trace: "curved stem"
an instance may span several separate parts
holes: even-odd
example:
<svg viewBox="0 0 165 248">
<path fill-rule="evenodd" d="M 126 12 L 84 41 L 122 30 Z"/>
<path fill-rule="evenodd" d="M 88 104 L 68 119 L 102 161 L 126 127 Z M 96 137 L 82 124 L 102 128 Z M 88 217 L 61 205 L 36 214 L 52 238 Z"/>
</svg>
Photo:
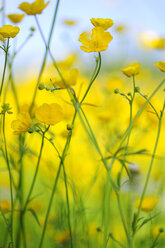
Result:
<svg viewBox="0 0 165 248">
<path fill-rule="evenodd" d="M 91 80 L 85 93 L 81 101 L 80 100 L 80 104 L 84 101 L 93 83 L 97 77 L 100 71 L 101 67 L 101 55 L 99 51 L 98 56 L 96 66 L 97 71 L 95 72 L 94 73 L 94 74 Z M 97 70 L 97 66 L 98 64 L 98 68 Z"/>
<path fill-rule="evenodd" d="M 42 139 L 40 150 L 40 153 L 39 154 L 37 163 L 35 172 L 31 185 L 26 201 L 24 206 L 23 211 L 24 213 L 26 210 L 26 208 L 29 202 L 31 195 L 33 191 L 33 190 L 36 180 L 38 172 L 41 159 L 43 149 L 44 143 L 45 133 L 48 131 L 49 127 L 48 125 L 48 127 L 43 134 Z"/>
<path fill-rule="evenodd" d="M 43 73 L 45 66 L 48 53 L 48 49 L 49 49 L 52 37 L 55 24 L 57 16 L 60 0 L 57 0 L 57 1 L 54 14 L 51 27 L 50 30 L 48 41 L 48 44 L 47 44 L 44 56 L 42 63 L 42 64 L 39 74 L 37 81 L 37 82 L 33 96 L 32 101 L 30 108 L 30 112 L 31 112 L 34 105 L 37 93 L 38 85 L 40 82 L 41 77 Z"/>
<path fill-rule="evenodd" d="M 10 186 L 10 190 L 11 206 L 11 228 L 10 232 L 11 240 L 12 247 L 14 247 L 13 234 L 13 213 L 14 205 L 13 194 L 12 179 L 11 169 L 10 166 L 8 154 L 6 141 L 5 130 L 5 114 L 4 112 L 3 119 L 3 133 L 4 143 L 5 151 L 6 161 L 8 169 L 9 175 Z"/>
<path fill-rule="evenodd" d="M 7 64 L 8 53 L 9 45 L 9 39 L 8 37 L 7 44 L 7 45 L 5 53 L 5 60 L 4 67 L 3 71 L 1 84 L 0 91 L 0 98 L 2 93 L 4 83 L 5 75 Z"/>
<path fill-rule="evenodd" d="M 51 195 L 50 197 L 48 206 L 45 219 L 43 228 L 39 245 L 38 247 L 40 248 L 42 247 L 45 235 L 47 224 L 49 216 L 53 201 L 57 186 L 57 185 L 59 178 L 61 170 L 61 168 L 64 162 L 68 149 L 69 148 L 72 135 L 72 130 L 74 126 L 75 121 L 77 113 L 77 111 L 75 111 L 75 113 L 73 117 L 72 124 L 71 123 L 72 128 L 69 133 L 66 141 L 65 145 L 60 161 L 58 169 L 52 190 Z"/>
<path fill-rule="evenodd" d="M 139 205 L 137 215 L 136 213 L 136 218 L 134 223 L 133 232 L 133 236 L 135 235 L 136 231 L 136 226 L 140 213 L 142 205 L 147 189 L 151 173 L 152 169 L 155 156 L 157 148 L 160 135 L 161 128 L 162 114 L 159 119 L 159 121 L 157 135 L 153 151 L 152 156 L 150 163 L 149 169 L 148 170 L 147 175 L 144 186 L 141 196 Z"/>
</svg>

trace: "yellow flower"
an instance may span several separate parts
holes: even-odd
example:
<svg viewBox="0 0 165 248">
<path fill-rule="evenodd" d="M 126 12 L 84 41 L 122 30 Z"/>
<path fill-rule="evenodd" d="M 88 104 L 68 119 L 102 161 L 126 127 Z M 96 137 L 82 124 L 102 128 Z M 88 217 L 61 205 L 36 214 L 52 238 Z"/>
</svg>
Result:
<svg viewBox="0 0 165 248">
<path fill-rule="evenodd" d="M 123 69 L 120 70 L 125 74 L 125 75 L 129 77 L 139 74 L 141 66 L 141 64 L 140 63 L 136 63 L 134 64 L 133 64 Z"/>
<path fill-rule="evenodd" d="M 11 14 L 7 15 L 11 22 L 16 23 L 20 23 L 24 17 L 26 15 L 24 14 Z"/>
<path fill-rule="evenodd" d="M 65 81 L 68 87 L 70 87 L 76 84 L 77 82 L 77 78 L 78 80 L 79 73 L 78 69 L 70 69 L 72 70 L 63 71 L 63 73 L 62 74 Z M 61 78 L 51 78 L 52 83 L 57 86 L 64 89 L 65 88 L 66 88 L 64 83 L 63 82 Z"/>
<path fill-rule="evenodd" d="M 0 206 L 3 211 L 5 211 L 5 212 L 10 210 L 10 202 L 7 200 L 3 200 L 5 201 L 0 202 Z"/>
<path fill-rule="evenodd" d="M 151 43 L 151 48 L 157 49 L 162 50 L 160 49 L 165 49 L 165 39 L 163 38 L 156 38 L 158 39 L 154 39 Z"/>
<path fill-rule="evenodd" d="M 160 36 L 158 35 L 160 34 L 158 34 L 153 31 L 145 31 L 147 32 L 143 32 L 140 36 L 140 40 L 143 47 L 147 49 L 158 49 L 160 50 L 165 49 L 165 38 Z"/>
<path fill-rule="evenodd" d="M 28 131 L 32 124 L 32 121 L 28 112 L 21 112 L 23 113 L 19 113 L 18 118 L 18 119 L 13 121 L 11 124 L 11 126 L 14 131 L 13 133 L 16 134 L 20 134 Z"/>
<path fill-rule="evenodd" d="M 112 19 L 108 19 L 107 17 L 107 19 L 99 18 L 93 18 L 89 20 L 91 21 L 91 23 L 96 27 L 101 27 L 105 30 L 106 30 L 113 26 L 113 24 L 114 24 Z"/>
<path fill-rule="evenodd" d="M 64 24 L 68 26 L 73 26 L 77 23 L 76 22 L 75 20 L 71 20 L 65 19 L 67 20 L 63 20 L 63 24 Z"/>
<path fill-rule="evenodd" d="M 115 30 L 120 33 L 124 32 L 126 30 L 126 26 L 125 26 L 121 24 L 120 25 L 116 25 Z"/>
<path fill-rule="evenodd" d="M 159 200 L 158 198 L 154 198 L 153 196 L 146 196 L 143 201 L 142 203 L 141 210 L 145 211 L 146 212 L 152 211 L 154 207 L 155 207 Z M 136 208 L 139 208 L 140 203 L 140 199 L 136 201 Z"/>
<path fill-rule="evenodd" d="M 108 45 L 109 43 L 113 38 L 109 32 L 105 32 L 103 28 L 99 27 L 92 29 L 92 34 L 88 37 L 86 33 L 84 32 L 80 35 L 79 40 L 82 44 L 84 46 L 80 46 L 81 49 L 86 52 L 99 52 L 104 51 L 108 49 Z"/>
<path fill-rule="evenodd" d="M 39 121 L 45 124 L 50 125 L 54 125 L 62 120 L 63 116 L 63 112 L 61 107 L 60 105 L 55 103 L 49 104 L 43 103 L 41 106 L 37 108 L 35 115 L 38 121 Z"/>
<path fill-rule="evenodd" d="M 163 72 L 165 72 L 165 61 L 162 61 L 154 63 L 156 67 L 162 71 Z"/>
<path fill-rule="evenodd" d="M 11 25 L 5 25 L 1 28 L 0 29 L 0 33 L 3 37 L 4 38 L 13 38 L 19 33 L 20 29 L 19 27 L 15 26 L 15 27 Z"/>
<path fill-rule="evenodd" d="M 25 12 L 26 14 L 31 15 L 41 14 L 44 9 L 46 8 L 49 3 L 49 1 L 46 3 L 44 3 L 44 0 L 37 0 L 32 3 L 24 2 L 20 4 L 18 8 Z"/>
<path fill-rule="evenodd" d="M 2 42 L 6 41 L 6 38 L 5 40 L 1 34 L 0 35 L 0 41 L 4 41 Z"/>
</svg>

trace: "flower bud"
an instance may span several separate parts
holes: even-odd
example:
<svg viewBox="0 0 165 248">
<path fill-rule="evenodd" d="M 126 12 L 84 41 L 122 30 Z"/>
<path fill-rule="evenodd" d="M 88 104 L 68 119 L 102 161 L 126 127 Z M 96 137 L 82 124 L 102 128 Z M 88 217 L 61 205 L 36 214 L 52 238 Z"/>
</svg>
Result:
<svg viewBox="0 0 165 248">
<path fill-rule="evenodd" d="M 119 89 L 117 87 L 114 91 L 115 94 L 118 94 L 119 93 Z"/>
<path fill-rule="evenodd" d="M 45 86 L 43 82 L 40 82 L 39 86 L 38 84 L 38 89 L 41 90 L 45 89 Z"/>
</svg>

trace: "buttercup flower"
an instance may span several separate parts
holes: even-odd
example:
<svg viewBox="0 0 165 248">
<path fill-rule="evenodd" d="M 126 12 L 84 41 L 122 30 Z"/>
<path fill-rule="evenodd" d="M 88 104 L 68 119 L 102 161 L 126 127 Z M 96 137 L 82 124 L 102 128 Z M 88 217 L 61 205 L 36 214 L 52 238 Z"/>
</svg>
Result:
<svg viewBox="0 0 165 248">
<path fill-rule="evenodd" d="M 24 2 L 20 4 L 18 8 L 25 12 L 26 14 L 31 15 L 41 14 L 44 9 L 46 8 L 49 3 L 49 1 L 46 3 L 44 3 L 44 0 L 37 0 L 32 3 Z"/>
<path fill-rule="evenodd" d="M 91 21 L 91 23 L 96 27 L 101 27 L 105 30 L 106 30 L 113 26 L 113 24 L 114 24 L 112 19 L 108 19 L 107 17 L 107 19 L 99 18 L 95 19 L 97 18 L 93 18 L 89 20 Z"/>
<path fill-rule="evenodd" d="M 41 106 L 37 108 L 35 115 L 38 121 L 39 121 L 45 124 L 50 125 L 54 125 L 62 120 L 63 116 L 63 112 L 61 107 L 60 105 L 55 103 L 49 104 L 43 103 Z"/>
<path fill-rule="evenodd" d="M 108 45 L 113 38 L 109 32 L 105 32 L 103 28 L 99 27 L 95 28 L 93 28 L 92 31 L 91 35 L 87 36 L 88 35 L 84 32 L 80 35 L 79 40 L 82 44 L 84 46 L 80 46 L 81 49 L 86 52 L 99 52 L 104 51 L 108 49 Z"/>
<path fill-rule="evenodd" d="M 1 34 L 0 35 L 0 41 L 4 41 L 2 42 L 6 41 L 6 38 L 5 40 Z"/>
<path fill-rule="evenodd" d="M 23 113 L 19 113 L 18 118 L 19 119 L 15 120 L 11 123 L 11 126 L 14 131 L 13 133 L 15 134 L 19 134 L 24 133 L 28 131 L 32 124 L 32 121 L 28 112 L 21 112 Z"/>
<path fill-rule="evenodd" d="M 162 50 L 160 49 L 165 49 L 165 39 L 163 38 L 156 38 L 158 39 L 154 39 L 151 43 L 151 46 L 152 48 Z"/>
<path fill-rule="evenodd" d="M 122 72 L 128 77 L 129 77 L 139 74 L 141 66 L 141 64 L 140 63 L 136 63 L 134 64 L 133 64 L 123 69 L 121 69 Z"/>
<path fill-rule="evenodd" d="M 19 33 L 20 29 L 19 27 L 10 25 L 5 25 L 1 28 L 0 29 L 0 33 L 3 37 L 4 38 L 13 38 Z"/>
<path fill-rule="evenodd" d="M 5 212 L 10 210 L 10 202 L 7 200 L 3 200 L 5 201 L 0 202 L 0 206 L 3 211 Z"/>
<path fill-rule="evenodd" d="M 154 63 L 156 67 L 162 71 L 163 72 L 165 72 L 165 61 L 162 61 Z"/>
<path fill-rule="evenodd" d="M 140 41 L 142 46 L 147 49 L 156 49 L 160 50 L 165 49 L 165 38 L 160 36 L 158 35 L 160 34 L 158 34 L 153 31 L 147 31 L 142 33 L 141 33 L 140 37 Z"/>
<path fill-rule="evenodd" d="M 24 14 L 11 14 L 7 15 L 11 22 L 16 23 L 20 23 L 24 17 L 26 15 Z"/>
<path fill-rule="evenodd" d="M 69 19 L 71 20 L 67 19 L 64 19 L 66 20 L 63 20 L 63 24 L 67 25 L 68 26 L 74 26 L 76 23 L 76 21 L 74 20 Z"/>
<path fill-rule="evenodd" d="M 127 27 L 125 25 L 119 24 L 121 25 L 116 25 L 115 28 L 116 31 L 120 33 L 124 32 L 125 31 Z"/>
<path fill-rule="evenodd" d="M 72 70 L 64 71 L 63 72 L 63 77 L 68 87 L 70 87 L 76 84 L 77 82 L 77 78 L 78 80 L 79 73 L 78 69 L 70 69 Z M 66 88 L 64 83 L 63 82 L 61 78 L 52 78 L 51 80 L 53 84 L 59 87 L 64 89 L 65 88 Z"/>
<path fill-rule="evenodd" d="M 154 207 L 155 207 L 159 200 L 158 198 L 154 198 L 153 196 L 146 196 L 143 201 L 142 203 L 141 210 L 145 211 L 146 212 L 152 211 Z M 136 208 L 139 208 L 140 202 L 140 200 L 137 200 L 136 203 Z"/>
</svg>

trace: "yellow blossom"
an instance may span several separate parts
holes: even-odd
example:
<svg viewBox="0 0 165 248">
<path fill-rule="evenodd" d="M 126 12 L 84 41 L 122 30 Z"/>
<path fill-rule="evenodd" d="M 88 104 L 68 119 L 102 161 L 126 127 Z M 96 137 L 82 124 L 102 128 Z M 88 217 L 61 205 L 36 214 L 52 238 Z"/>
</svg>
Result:
<svg viewBox="0 0 165 248">
<path fill-rule="evenodd" d="M 143 47 L 147 49 L 156 49 L 160 50 L 165 49 L 165 38 L 160 36 L 156 32 L 152 31 L 145 31 L 147 32 L 143 32 L 140 36 L 140 40 Z"/>
<path fill-rule="evenodd" d="M 5 212 L 10 210 L 10 202 L 7 200 L 3 200 L 5 201 L 0 202 L 0 208 Z"/>
<path fill-rule="evenodd" d="M 96 27 L 101 27 L 105 30 L 106 30 L 113 26 L 113 20 L 112 19 L 108 19 L 107 17 L 107 19 L 99 18 L 94 18 L 90 19 L 91 23 Z"/>
<path fill-rule="evenodd" d="M 92 33 L 88 37 L 86 33 L 84 32 L 80 35 L 79 40 L 82 44 L 84 46 L 80 46 L 81 49 L 86 52 L 99 52 L 104 51 L 108 49 L 108 45 L 113 38 L 109 32 L 105 32 L 103 28 L 99 27 L 92 29 Z"/>
<path fill-rule="evenodd" d="M 141 66 L 141 64 L 139 63 L 135 63 L 123 69 L 121 69 L 122 72 L 128 77 L 129 77 L 139 74 Z"/>
<path fill-rule="evenodd" d="M 32 124 L 32 121 L 28 112 L 21 112 L 23 113 L 19 113 L 18 118 L 11 123 L 11 126 L 14 131 L 13 133 L 16 134 L 20 134 L 28 131 Z"/>
<path fill-rule="evenodd" d="M 70 87 L 76 84 L 77 82 L 77 78 L 78 80 L 79 73 L 78 69 L 73 69 L 64 71 L 63 72 L 62 74 L 65 81 L 68 87 Z M 51 78 L 52 83 L 57 86 L 64 89 L 65 87 L 66 89 L 66 87 L 62 79 L 60 78 Z"/>
<path fill-rule="evenodd" d="M 2 42 L 6 41 L 6 38 L 5 40 L 1 34 L 0 35 L 0 41 L 4 41 Z"/>
<path fill-rule="evenodd" d="M 154 63 L 156 67 L 162 71 L 163 72 L 165 72 L 165 61 L 162 61 Z"/>
<path fill-rule="evenodd" d="M 67 25 L 68 26 L 72 26 L 76 24 L 76 21 L 74 20 L 65 19 L 64 21 L 63 19 L 63 24 Z"/>
<path fill-rule="evenodd" d="M 143 201 L 142 203 L 141 210 L 145 211 L 146 212 L 152 211 L 154 207 L 155 207 L 159 200 L 158 198 L 154 198 L 153 196 L 146 196 Z M 140 203 L 140 199 L 136 201 L 136 208 L 139 208 Z"/>
<path fill-rule="evenodd" d="M 62 109 L 60 105 L 55 103 L 49 104 L 45 103 L 36 109 L 35 117 L 36 115 L 37 120 L 45 124 L 50 125 L 54 125 L 59 122 L 63 119 L 63 113 Z"/>
<path fill-rule="evenodd" d="M 72 66 L 77 59 L 77 55 L 73 53 L 74 54 L 70 54 L 65 60 L 60 60 L 62 61 L 57 62 L 58 67 L 62 70 L 66 70 Z"/>
<path fill-rule="evenodd" d="M 160 49 L 165 49 L 165 39 L 163 38 L 156 38 L 158 39 L 154 39 L 151 43 L 151 46 L 152 48 L 162 50 Z"/>
<path fill-rule="evenodd" d="M 20 23 L 24 17 L 26 15 L 24 14 L 11 14 L 7 15 L 11 22 L 16 23 Z"/>
<path fill-rule="evenodd" d="M 19 33 L 20 29 L 19 27 L 10 25 L 5 25 L 1 28 L 0 29 L 0 33 L 3 37 L 4 38 L 13 38 Z"/>
<path fill-rule="evenodd" d="M 124 32 L 126 30 L 126 26 L 121 24 L 120 25 L 116 25 L 115 28 L 116 31 L 120 33 Z"/>
<path fill-rule="evenodd" d="M 44 3 L 44 0 L 37 0 L 32 3 L 24 2 L 20 4 L 18 8 L 25 12 L 26 14 L 31 15 L 41 14 L 44 9 L 46 8 L 49 3 L 49 1 L 46 3 Z"/>
</svg>

